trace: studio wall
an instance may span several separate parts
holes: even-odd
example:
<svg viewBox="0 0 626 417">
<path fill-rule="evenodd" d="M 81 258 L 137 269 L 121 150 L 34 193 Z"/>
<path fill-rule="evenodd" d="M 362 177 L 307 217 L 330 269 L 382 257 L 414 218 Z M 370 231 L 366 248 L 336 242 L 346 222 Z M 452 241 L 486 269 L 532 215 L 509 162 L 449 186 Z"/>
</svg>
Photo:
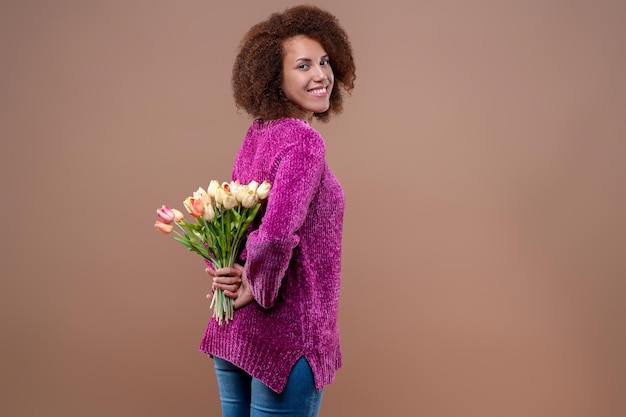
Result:
<svg viewBox="0 0 626 417">
<path fill-rule="evenodd" d="M 344 113 L 326 124 L 315 124 L 326 140 L 328 162 L 343 185 L 347 200 L 344 234 L 340 320 L 344 365 L 324 394 L 321 416 L 536 417 L 614 417 L 626 415 L 625 319 L 626 177 L 626 4 L 616 1 L 429 1 L 341 2 L 324 0 L 314 3 L 335 13 L 351 37 L 357 66 L 356 89 L 346 100 Z M 220 416 L 212 361 L 197 349 L 211 311 L 205 296 L 210 286 L 202 261 L 153 228 L 156 208 L 164 204 L 181 207 L 184 197 L 213 178 L 229 179 L 231 163 L 251 119 L 234 107 L 229 75 L 238 43 L 249 26 L 295 2 L 279 1 L 2 1 L 0 5 L 0 119 L 3 220 L 0 248 L 2 348 L 2 414 L 8 416 Z"/>
</svg>

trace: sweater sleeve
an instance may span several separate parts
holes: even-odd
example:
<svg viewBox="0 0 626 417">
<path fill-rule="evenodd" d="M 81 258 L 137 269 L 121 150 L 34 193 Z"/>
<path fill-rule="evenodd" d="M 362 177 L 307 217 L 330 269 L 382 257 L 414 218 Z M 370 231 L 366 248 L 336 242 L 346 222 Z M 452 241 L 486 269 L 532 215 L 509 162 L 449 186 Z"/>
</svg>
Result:
<svg viewBox="0 0 626 417">
<path fill-rule="evenodd" d="M 322 138 L 309 131 L 284 150 L 275 162 L 276 172 L 268 200 L 266 210 L 259 228 L 249 235 L 246 245 L 247 258 L 245 266 L 247 278 L 254 298 L 264 309 L 273 307 L 277 299 L 281 281 L 289 265 L 293 250 L 300 242 L 298 232 L 306 219 L 309 207 L 319 187 L 324 166 L 325 148 Z"/>
</svg>

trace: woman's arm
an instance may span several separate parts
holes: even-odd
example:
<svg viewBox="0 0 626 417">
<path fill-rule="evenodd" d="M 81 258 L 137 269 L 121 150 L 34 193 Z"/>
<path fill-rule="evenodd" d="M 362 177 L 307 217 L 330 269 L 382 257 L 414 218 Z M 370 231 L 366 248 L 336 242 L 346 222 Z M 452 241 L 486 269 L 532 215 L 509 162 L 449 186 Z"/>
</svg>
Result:
<svg viewBox="0 0 626 417">
<path fill-rule="evenodd" d="M 307 217 L 309 207 L 318 189 L 325 164 L 325 149 L 323 141 L 319 135 L 308 130 L 284 151 L 278 163 L 266 209 L 259 228 L 249 235 L 246 245 L 247 256 L 245 270 L 251 292 L 257 302 L 265 308 L 271 308 L 276 302 L 281 282 L 289 265 L 293 250 L 300 242 L 298 232 Z"/>
</svg>

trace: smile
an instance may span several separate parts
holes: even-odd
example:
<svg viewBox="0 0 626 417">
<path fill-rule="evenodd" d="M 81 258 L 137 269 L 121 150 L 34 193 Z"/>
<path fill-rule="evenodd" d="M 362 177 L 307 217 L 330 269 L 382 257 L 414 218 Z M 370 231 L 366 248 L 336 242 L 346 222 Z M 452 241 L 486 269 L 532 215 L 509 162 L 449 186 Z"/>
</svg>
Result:
<svg viewBox="0 0 626 417">
<path fill-rule="evenodd" d="M 313 89 L 308 91 L 310 94 L 318 96 L 323 96 L 327 95 L 327 89 L 326 87 L 322 87 L 322 88 Z"/>
</svg>

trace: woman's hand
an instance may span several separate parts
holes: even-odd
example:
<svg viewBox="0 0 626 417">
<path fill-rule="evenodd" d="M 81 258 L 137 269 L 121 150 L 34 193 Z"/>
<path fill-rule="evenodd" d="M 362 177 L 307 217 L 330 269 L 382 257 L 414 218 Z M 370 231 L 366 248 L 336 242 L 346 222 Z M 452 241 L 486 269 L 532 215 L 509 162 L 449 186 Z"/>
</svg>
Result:
<svg viewBox="0 0 626 417">
<path fill-rule="evenodd" d="M 234 309 L 240 308 L 250 303 L 253 299 L 250 289 L 248 285 L 243 266 L 236 264 L 230 268 L 222 268 L 215 270 L 208 268 L 206 270 L 207 274 L 213 278 L 212 291 L 206 298 L 210 301 L 215 290 L 221 289 L 227 297 L 235 299 L 234 305 Z"/>
<path fill-rule="evenodd" d="M 242 281 L 241 277 L 242 273 L 237 267 L 233 267 L 231 268 L 222 268 L 215 270 L 211 268 L 206 269 L 207 274 L 212 277 L 212 292 L 219 288 L 219 289 L 223 290 L 225 295 L 230 298 L 236 298 L 240 286 Z M 207 298 L 211 299 L 212 294 L 208 294 Z"/>
</svg>

